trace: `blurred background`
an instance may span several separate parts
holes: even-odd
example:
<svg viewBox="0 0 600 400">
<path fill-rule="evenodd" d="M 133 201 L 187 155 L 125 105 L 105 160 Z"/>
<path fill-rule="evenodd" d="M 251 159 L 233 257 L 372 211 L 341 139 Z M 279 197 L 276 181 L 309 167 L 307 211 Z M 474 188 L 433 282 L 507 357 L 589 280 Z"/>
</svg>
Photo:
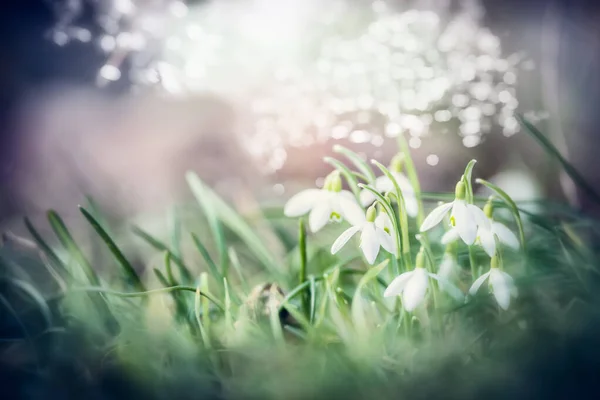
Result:
<svg viewBox="0 0 600 400">
<path fill-rule="evenodd" d="M 558 173 L 559 169 L 519 127 L 514 115 L 522 113 L 543 131 L 595 187 L 600 184 L 596 159 L 600 146 L 595 130 L 600 118 L 595 110 L 599 99 L 598 55 L 600 4 L 591 0 L 416 1 L 318 0 L 220 0 L 206 1 L 140 0 L 6 0 L 0 8 L 0 225 L 17 229 L 23 215 L 38 216 L 51 207 L 67 217 L 78 214 L 76 207 L 88 194 L 116 218 L 163 212 L 170 204 L 186 200 L 188 192 L 182 175 L 191 168 L 241 209 L 260 203 L 281 203 L 299 188 L 321 183 L 328 170 L 322 159 L 336 142 L 387 163 L 394 154 L 396 135 L 407 135 L 426 191 L 450 191 L 467 161 L 477 158 L 476 176 L 493 178 L 518 200 L 545 197 L 569 202 L 595 215 L 594 205 Z"/>
</svg>

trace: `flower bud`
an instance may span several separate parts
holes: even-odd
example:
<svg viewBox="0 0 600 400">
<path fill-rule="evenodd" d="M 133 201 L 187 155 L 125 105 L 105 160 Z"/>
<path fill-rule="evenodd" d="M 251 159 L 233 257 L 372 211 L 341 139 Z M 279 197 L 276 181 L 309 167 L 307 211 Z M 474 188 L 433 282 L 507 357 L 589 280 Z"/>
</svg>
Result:
<svg viewBox="0 0 600 400">
<path fill-rule="evenodd" d="M 404 155 L 400 153 L 397 153 L 392 159 L 389 166 L 390 171 L 399 173 L 402 172 L 403 167 L 404 163 Z"/>
<path fill-rule="evenodd" d="M 455 198 L 459 200 L 464 200 L 466 195 L 466 186 L 462 180 L 456 184 L 455 191 Z"/>
<path fill-rule="evenodd" d="M 425 256 L 425 252 L 423 247 L 422 246 L 418 254 L 417 255 L 415 265 L 416 268 L 425 268 L 426 264 Z"/>
<path fill-rule="evenodd" d="M 366 212 L 366 221 L 369 222 L 374 222 L 376 218 L 377 214 L 376 207 L 373 205 L 369 207 Z"/>
</svg>

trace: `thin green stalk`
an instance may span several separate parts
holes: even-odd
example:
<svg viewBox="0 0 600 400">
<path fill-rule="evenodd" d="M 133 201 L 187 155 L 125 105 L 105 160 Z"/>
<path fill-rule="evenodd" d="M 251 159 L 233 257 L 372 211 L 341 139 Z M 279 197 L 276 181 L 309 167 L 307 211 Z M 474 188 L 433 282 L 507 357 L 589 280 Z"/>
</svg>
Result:
<svg viewBox="0 0 600 400">
<path fill-rule="evenodd" d="M 362 173 L 367 179 L 366 182 L 371 183 L 375 181 L 375 176 L 368 163 L 363 160 L 358 154 L 347 148 L 340 145 L 333 145 L 333 151 L 337 153 L 342 154 L 348 158 Z"/>
<path fill-rule="evenodd" d="M 187 291 L 196 293 L 197 287 L 180 285 L 178 286 L 174 286 L 150 290 L 143 292 L 120 292 L 111 290 L 101 287 L 93 287 L 72 288 L 70 292 L 86 292 L 99 293 L 121 297 L 141 297 L 155 294 L 168 293 L 174 291 Z M 205 292 L 201 292 L 200 295 L 208 299 L 218 308 L 222 311 L 225 310 L 224 306 L 211 294 Z M 62 293 L 58 296 L 63 297 L 65 293 Z"/>
<path fill-rule="evenodd" d="M 300 217 L 299 222 L 299 251 L 300 259 L 299 282 L 300 285 L 307 281 L 307 260 L 306 231 L 304 219 Z M 310 304 L 309 293 L 305 290 L 302 295 L 302 308 L 306 317 L 310 319 Z"/>
<path fill-rule="evenodd" d="M 421 189 L 417 171 L 412 158 L 409 146 L 403 134 L 399 134 L 397 139 L 400 150 L 404 156 L 404 163 L 407 175 L 410 181 L 418 201 L 418 205 L 417 224 L 418 226 L 422 225 L 424 218 L 424 210 L 421 198 Z"/>
<path fill-rule="evenodd" d="M 405 270 L 409 270 L 412 268 L 409 233 L 408 219 L 403 194 L 396 180 L 389 170 L 383 165 L 375 160 L 371 162 L 378 167 L 394 185 L 395 193 L 397 200 L 399 212 L 399 216 L 400 232 L 402 248 L 403 259 L 405 266 Z"/>
<path fill-rule="evenodd" d="M 381 204 L 385 211 L 388 215 L 394 226 L 395 236 L 396 242 L 396 246 L 399 252 L 403 250 L 401 235 L 399 224 L 392 206 L 387 199 L 383 196 L 375 189 L 367 185 L 363 184 L 359 184 L 359 187 L 367 190 L 371 192 Z"/>
<path fill-rule="evenodd" d="M 84 208 L 80 206 L 80 211 L 91 226 L 104 242 L 110 251 L 117 263 L 123 271 L 127 280 L 135 290 L 144 292 L 146 289 L 140 277 L 132 265 L 104 228 L 100 224 L 94 216 Z"/>
</svg>

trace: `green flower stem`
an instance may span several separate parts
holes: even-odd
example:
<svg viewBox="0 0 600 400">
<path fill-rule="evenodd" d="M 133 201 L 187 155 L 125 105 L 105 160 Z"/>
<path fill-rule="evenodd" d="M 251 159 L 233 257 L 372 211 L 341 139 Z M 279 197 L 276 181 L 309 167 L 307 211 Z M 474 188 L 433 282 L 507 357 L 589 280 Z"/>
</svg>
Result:
<svg viewBox="0 0 600 400">
<path fill-rule="evenodd" d="M 405 206 L 404 198 L 399 186 L 391 172 L 383 165 L 375 160 L 371 162 L 378 167 L 394 185 L 395 192 L 394 193 L 397 199 L 398 207 L 398 213 L 400 229 L 399 233 L 401 237 L 401 247 L 405 268 L 408 272 L 412 267 L 410 248 L 409 232 L 408 219 Z"/>
<path fill-rule="evenodd" d="M 394 226 L 395 236 L 396 242 L 396 246 L 398 250 L 403 249 L 398 222 L 394 211 L 389 201 L 376 190 L 368 185 L 363 184 L 359 184 L 359 187 L 367 190 L 371 192 L 381 204 L 384 210 L 388 215 Z M 404 270 L 409 270 L 408 268 Z M 406 260 L 405 263 L 406 266 Z"/>
<path fill-rule="evenodd" d="M 476 160 L 473 159 L 468 163 L 466 167 L 463 175 L 461 179 L 464 183 L 466 187 L 465 195 L 465 199 L 468 204 L 473 204 L 474 196 L 473 192 L 472 179 L 472 173 Z M 469 245 L 468 248 L 470 268 L 473 282 L 477 279 L 478 275 L 477 270 L 477 263 L 475 257 L 474 249 L 472 245 Z"/>
<path fill-rule="evenodd" d="M 420 227 L 425 218 L 423 204 L 421 198 L 421 191 L 420 182 L 418 176 L 410 151 L 407 141 L 403 134 L 398 134 L 398 145 L 400 150 L 404 156 L 404 166 L 406 170 L 406 174 L 410 181 L 417 199 L 418 206 L 417 223 Z"/>
<path fill-rule="evenodd" d="M 306 231 L 304 219 L 300 217 L 299 222 L 299 250 L 300 260 L 299 281 L 300 286 L 307 281 L 307 260 Z M 302 294 L 302 307 L 306 317 L 310 319 L 310 302 L 308 290 L 304 290 Z"/>
<path fill-rule="evenodd" d="M 333 151 L 337 153 L 341 154 L 347 157 L 361 172 L 364 177 L 368 179 L 364 180 L 368 183 L 373 183 L 375 180 L 375 176 L 369 165 L 356 153 L 349 149 L 340 145 L 333 145 Z"/>
</svg>

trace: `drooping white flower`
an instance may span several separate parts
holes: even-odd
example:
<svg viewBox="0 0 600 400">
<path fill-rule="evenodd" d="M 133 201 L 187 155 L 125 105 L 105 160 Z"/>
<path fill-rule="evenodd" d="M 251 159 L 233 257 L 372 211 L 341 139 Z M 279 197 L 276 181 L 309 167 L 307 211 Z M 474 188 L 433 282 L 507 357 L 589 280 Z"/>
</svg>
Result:
<svg viewBox="0 0 600 400">
<path fill-rule="evenodd" d="M 364 214 L 362 209 L 351 192 L 342 189 L 341 179 L 338 172 L 334 170 L 326 179 L 323 189 L 308 189 L 300 192 L 290 198 L 284 207 L 284 215 L 291 217 L 297 217 L 310 212 L 309 217 L 309 226 L 312 232 L 316 232 L 322 228 L 330 221 L 339 221 L 343 218 L 347 220 L 353 225 L 360 224 L 364 218 Z"/>
<path fill-rule="evenodd" d="M 468 204 L 465 200 L 465 186 L 462 181 L 457 183 L 455 200 L 451 202 L 442 204 L 434 209 L 425 219 L 420 228 L 421 233 L 427 231 L 439 224 L 448 212 L 450 212 L 450 223 L 458 235 L 468 246 L 474 243 L 477 236 L 478 225 L 485 220 L 485 215 L 481 209 L 474 205 Z"/>
<path fill-rule="evenodd" d="M 401 274 L 393 280 L 384 292 L 384 297 L 401 296 L 403 306 L 406 311 L 410 312 L 417 308 L 424 300 L 429 286 L 429 279 L 432 278 L 438 281 L 441 289 L 447 292 L 453 297 L 462 301 L 464 297 L 461 291 L 445 279 L 436 274 L 430 273 L 424 268 L 424 254 L 421 250 L 417 256 L 415 269 Z"/>
<path fill-rule="evenodd" d="M 482 221 L 478 227 L 476 242 L 481 245 L 487 254 L 491 257 L 493 257 L 496 251 L 496 237 L 498 238 L 499 242 L 515 250 L 518 250 L 520 246 L 519 241 L 515 234 L 507 227 L 503 224 L 494 221 L 486 217 L 487 220 Z M 446 245 L 455 241 L 458 240 L 459 236 L 457 229 L 452 228 L 442 236 L 441 243 Z"/>
<path fill-rule="evenodd" d="M 377 257 L 381 247 L 392 254 L 396 255 L 396 248 L 393 236 L 392 237 L 393 230 L 385 230 L 385 223 L 384 219 L 380 219 L 378 224 L 376 217 L 376 211 L 374 206 L 370 206 L 365 215 L 362 215 L 362 220 L 357 224 L 349 228 L 340 235 L 333 244 L 331 250 L 331 254 L 336 254 L 357 232 L 361 232 L 360 239 L 360 247 L 368 263 L 372 265 Z"/>
<path fill-rule="evenodd" d="M 438 270 L 438 276 L 448 281 L 453 281 L 459 277 L 460 271 L 460 267 L 454 255 L 450 252 L 446 252 L 443 257 Z"/>
<path fill-rule="evenodd" d="M 518 292 L 513 279 L 510 275 L 500 270 L 496 267 L 492 267 L 489 271 L 481 276 L 474 282 L 469 291 L 469 295 L 475 295 L 478 291 L 485 280 L 489 279 L 489 286 L 498 304 L 502 309 L 507 310 L 510 304 L 510 297 L 517 297 Z"/>
<path fill-rule="evenodd" d="M 391 173 L 396 181 L 402 193 L 407 214 L 411 217 L 415 217 L 418 212 L 418 204 L 416 196 L 412 186 L 408 178 L 399 172 L 391 171 Z M 376 179 L 373 185 L 378 192 L 382 193 L 391 192 L 395 192 L 395 187 L 392 181 L 386 176 L 384 175 L 377 178 Z M 363 189 L 360 194 L 360 201 L 363 206 L 367 206 L 371 204 L 375 201 L 375 195 L 371 192 L 365 189 Z"/>
<path fill-rule="evenodd" d="M 476 242 L 481 245 L 486 252 L 491 257 L 495 256 L 496 249 L 496 238 L 501 243 L 515 250 L 519 250 L 520 244 L 516 236 L 509 228 L 502 224 L 493 220 L 493 206 L 492 197 L 483 209 L 484 216 L 479 220 Z M 442 244 L 448 244 L 458 239 L 459 235 L 456 229 L 453 228 L 444 234 L 441 240 Z"/>
</svg>

